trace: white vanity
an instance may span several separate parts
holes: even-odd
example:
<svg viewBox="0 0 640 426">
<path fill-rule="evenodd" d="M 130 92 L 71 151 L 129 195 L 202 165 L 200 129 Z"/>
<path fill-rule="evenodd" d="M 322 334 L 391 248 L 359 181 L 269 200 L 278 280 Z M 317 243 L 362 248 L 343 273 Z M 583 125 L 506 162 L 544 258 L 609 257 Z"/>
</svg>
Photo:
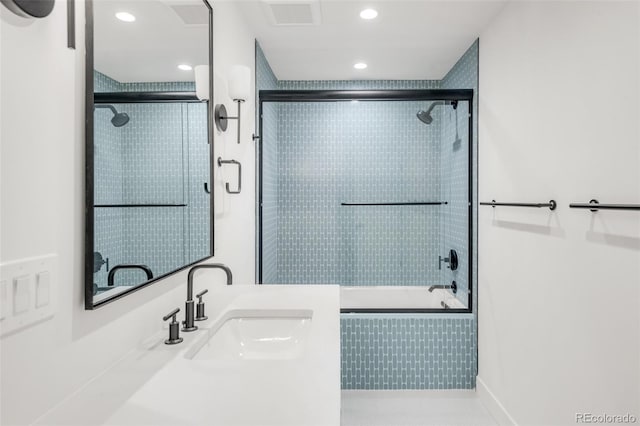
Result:
<svg viewBox="0 0 640 426">
<path fill-rule="evenodd" d="M 153 425 L 157 426 L 196 425 L 283 425 L 301 426 L 305 425 L 338 426 L 340 422 L 340 339 L 339 286 L 251 285 L 232 285 L 210 290 L 206 297 L 208 319 L 196 323 L 199 329 L 189 333 L 181 332 L 182 344 L 166 345 L 167 329 L 154 336 L 41 420 L 38 424 L 94 425 Z"/>
</svg>

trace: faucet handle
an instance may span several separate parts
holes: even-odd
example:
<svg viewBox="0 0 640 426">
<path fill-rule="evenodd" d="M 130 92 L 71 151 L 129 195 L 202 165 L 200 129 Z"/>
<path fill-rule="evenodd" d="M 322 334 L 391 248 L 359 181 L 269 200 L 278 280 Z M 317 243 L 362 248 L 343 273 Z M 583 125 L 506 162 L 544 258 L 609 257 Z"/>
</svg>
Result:
<svg viewBox="0 0 640 426">
<path fill-rule="evenodd" d="M 200 303 L 202 300 L 203 295 L 207 293 L 208 293 L 208 289 L 206 289 L 204 290 L 196 295 L 196 296 L 199 300 Z"/>
<path fill-rule="evenodd" d="M 198 302 L 196 306 L 196 314 L 195 321 L 203 321 L 208 319 L 208 318 L 205 314 L 205 305 L 203 301 L 202 302 L 202 298 L 208 291 L 208 289 L 206 289 L 196 295 L 197 299 L 198 297 Z"/>
<path fill-rule="evenodd" d="M 180 310 L 181 309 L 177 308 L 172 311 L 163 317 L 163 321 L 172 320 L 169 325 L 169 338 L 165 340 L 165 344 L 170 345 L 181 343 L 184 339 L 179 337 L 179 324 L 176 319 L 176 317 Z"/>
</svg>

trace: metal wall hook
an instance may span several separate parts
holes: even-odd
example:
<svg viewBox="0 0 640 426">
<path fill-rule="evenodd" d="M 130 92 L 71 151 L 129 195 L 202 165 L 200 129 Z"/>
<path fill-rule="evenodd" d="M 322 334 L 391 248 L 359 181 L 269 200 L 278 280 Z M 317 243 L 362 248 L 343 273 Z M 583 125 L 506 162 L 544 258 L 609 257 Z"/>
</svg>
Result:
<svg viewBox="0 0 640 426">
<path fill-rule="evenodd" d="M 204 182 L 204 191 L 208 194 L 210 194 L 210 189 L 209 191 L 208 183 L 206 182 Z"/>
<path fill-rule="evenodd" d="M 233 164 L 238 166 L 238 187 L 237 191 L 232 191 L 231 192 L 229 182 L 225 183 L 225 188 L 227 193 L 232 194 L 240 194 L 241 190 L 241 163 L 235 160 L 224 160 L 223 161 L 221 157 L 218 157 L 217 162 L 219 167 L 221 167 L 225 164 Z"/>
</svg>

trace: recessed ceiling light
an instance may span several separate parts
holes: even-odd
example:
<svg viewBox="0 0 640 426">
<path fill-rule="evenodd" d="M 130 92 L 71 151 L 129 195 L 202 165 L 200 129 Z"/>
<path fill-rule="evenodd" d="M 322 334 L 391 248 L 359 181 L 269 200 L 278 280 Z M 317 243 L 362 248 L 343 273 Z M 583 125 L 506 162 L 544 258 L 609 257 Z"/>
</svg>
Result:
<svg viewBox="0 0 640 426">
<path fill-rule="evenodd" d="M 367 68 L 367 64 L 362 62 L 358 63 L 357 63 L 353 66 L 355 69 L 362 70 Z"/>
<path fill-rule="evenodd" d="M 374 19 L 378 16 L 378 12 L 374 9 L 365 9 L 360 12 L 360 16 L 362 19 L 369 20 Z"/>
<path fill-rule="evenodd" d="M 187 64 L 182 64 L 178 65 L 178 67 L 180 70 L 187 71 L 191 71 L 193 69 L 192 66 L 191 66 Z"/>
<path fill-rule="evenodd" d="M 136 20 L 135 16 L 130 13 L 126 12 L 119 12 L 115 14 L 116 18 L 122 21 L 127 22 L 133 22 Z"/>
</svg>

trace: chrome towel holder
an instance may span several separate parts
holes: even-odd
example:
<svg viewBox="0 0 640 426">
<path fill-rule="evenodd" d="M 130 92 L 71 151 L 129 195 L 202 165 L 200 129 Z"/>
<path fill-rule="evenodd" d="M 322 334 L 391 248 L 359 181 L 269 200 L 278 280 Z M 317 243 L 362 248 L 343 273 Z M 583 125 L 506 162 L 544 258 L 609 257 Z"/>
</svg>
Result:
<svg viewBox="0 0 640 426">
<path fill-rule="evenodd" d="M 588 209 L 594 213 L 600 209 L 621 210 L 640 210 L 640 204 L 600 204 L 598 200 L 593 199 L 586 203 L 573 203 L 568 206 L 571 208 L 584 209 Z"/>
<path fill-rule="evenodd" d="M 541 208 L 546 207 L 551 210 L 555 210 L 557 206 L 557 202 L 553 199 L 546 203 L 512 203 L 496 202 L 494 199 L 490 202 L 480 202 L 479 204 L 483 206 L 490 206 L 494 207 L 498 206 L 519 207 L 526 207 Z"/>
<path fill-rule="evenodd" d="M 224 160 L 223 161 L 221 157 L 218 157 L 217 162 L 219 167 L 221 167 L 225 164 L 230 164 L 237 165 L 238 167 L 238 186 L 237 191 L 232 191 L 228 182 L 226 182 L 225 187 L 227 193 L 232 194 L 240 194 L 241 192 L 241 163 L 233 159 L 231 160 Z"/>
</svg>

